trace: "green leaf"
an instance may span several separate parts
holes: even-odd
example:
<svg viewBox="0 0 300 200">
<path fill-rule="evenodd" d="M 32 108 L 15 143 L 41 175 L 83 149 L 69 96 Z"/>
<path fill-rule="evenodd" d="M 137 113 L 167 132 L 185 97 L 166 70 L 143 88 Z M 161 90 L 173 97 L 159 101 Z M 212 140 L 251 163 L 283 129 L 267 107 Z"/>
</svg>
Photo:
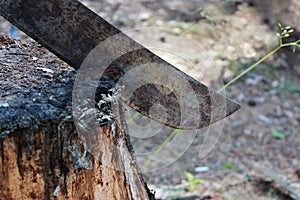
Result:
<svg viewBox="0 0 300 200">
<path fill-rule="evenodd" d="M 196 179 L 195 180 L 194 178 L 193 183 L 197 184 L 198 183 L 202 183 L 203 182 L 202 179 L 198 178 Z"/>
<path fill-rule="evenodd" d="M 235 167 L 232 163 L 228 162 L 226 162 L 225 164 L 224 162 L 224 167 L 232 170 L 236 168 Z"/>
<path fill-rule="evenodd" d="M 272 130 L 272 132 L 271 133 L 274 138 L 279 139 L 285 139 L 285 135 L 281 132 L 277 130 Z"/>
<path fill-rule="evenodd" d="M 190 191 L 194 191 L 195 189 L 195 184 L 190 184 L 189 189 Z"/>
<path fill-rule="evenodd" d="M 190 182 L 194 180 L 194 175 L 189 172 L 185 171 L 184 173 L 188 180 Z"/>
</svg>

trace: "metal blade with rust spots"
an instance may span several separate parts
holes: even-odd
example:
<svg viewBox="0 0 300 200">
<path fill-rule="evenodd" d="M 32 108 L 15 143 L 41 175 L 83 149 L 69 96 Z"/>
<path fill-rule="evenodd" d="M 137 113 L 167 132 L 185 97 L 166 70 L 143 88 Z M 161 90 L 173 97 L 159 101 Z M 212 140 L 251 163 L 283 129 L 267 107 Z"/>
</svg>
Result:
<svg viewBox="0 0 300 200">
<path fill-rule="evenodd" d="M 0 0 L 0 14 L 9 21 L 15 25 L 21 30 L 47 48 L 63 60 L 76 69 L 79 69 L 84 60 L 95 47 L 108 39 L 120 34 L 127 40 L 127 44 L 137 47 L 134 51 L 128 52 L 117 58 L 108 68 L 105 75 L 111 78 L 112 81 L 117 82 L 121 79 L 124 74 L 131 71 L 136 65 L 147 65 L 147 63 L 155 63 L 163 66 L 162 71 L 162 78 L 169 81 L 167 86 L 153 83 L 145 84 L 131 92 L 131 95 L 121 94 L 121 100 L 142 114 L 152 119 L 171 127 L 183 129 L 191 129 L 205 127 L 212 123 L 222 119 L 231 114 L 240 108 L 240 106 L 223 96 L 211 90 L 206 86 L 179 70 L 156 55 L 124 34 L 119 30 L 76 0 L 41 0 L 37 1 L 29 0 Z M 143 83 L 142 80 L 149 78 L 156 79 L 155 71 L 159 69 L 152 66 L 138 73 L 138 77 L 129 76 L 132 80 L 123 80 L 124 86 L 130 88 L 134 85 Z M 178 95 L 178 91 L 186 92 L 185 98 L 189 100 L 193 96 L 196 101 L 181 101 L 182 95 Z M 159 105 L 164 109 L 163 116 L 160 116 L 160 112 L 155 110 L 155 105 Z M 122 48 L 122 44 L 115 42 L 116 49 Z M 186 84 L 176 83 L 182 80 Z M 178 77 L 178 79 L 172 79 L 172 77 Z"/>
</svg>

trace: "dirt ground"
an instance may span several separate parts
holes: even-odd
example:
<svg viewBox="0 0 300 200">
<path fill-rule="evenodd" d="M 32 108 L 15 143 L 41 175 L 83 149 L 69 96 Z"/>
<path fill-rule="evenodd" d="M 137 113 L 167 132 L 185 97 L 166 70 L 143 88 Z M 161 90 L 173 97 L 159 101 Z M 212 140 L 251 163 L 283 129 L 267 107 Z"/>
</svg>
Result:
<svg viewBox="0 0 300 200">
<path fill-rule="evenodd" d="M 274 55 L 254 70 L 228 88 L 226 95 L 241 104 L 242 108 L 225 120 L 209 127 L 199 130 L 187 131 L 175 137 L 144 169 L 144 175 L 147 182 L 160 199 L 228 199 L 241 200 L 259 199 L 263 200 L 272 199 L 290 199 L 277 186 L 258 174 L 251 167 L 251 163 L 258 162 L 279 171 L 295 181 L 300 182 L 300 127 L 300 105 L 299 52 L 292 55 L 291 50 L 287 49 Z M 175 0 L 157 1 L 147 0 L 131 1 L 111 0 L 103 1 L 82 0 L 83 3 L 157 54 L 188 74 L 217 90 L 226 82 L 274 48 L 278 43 L 276 36 L 277 28 L 271 23 L 275 20 L 253 4 L 242 3 L 242 1 L 219 1 L 193 0 L 185 1 Z M 141 127 L 135 126 L 131 119 L 128 123 L 132 142 L 135 149 L 138 162 L 142 167 L 173 130 L 166 128 L 162 130 L 159 125 L 139 116 L 133 121 Z M 202 183 L 197 183 L 192 191 L 188 189 L 187 177 L 183 172 L 189 172 L 194 175 L 193 179 L 201 179 Z M 9 23 L 1 18 L 0 31 L 8 33 Z M 20 32 L 22 40 L 27 37 Z"/>
</svg>

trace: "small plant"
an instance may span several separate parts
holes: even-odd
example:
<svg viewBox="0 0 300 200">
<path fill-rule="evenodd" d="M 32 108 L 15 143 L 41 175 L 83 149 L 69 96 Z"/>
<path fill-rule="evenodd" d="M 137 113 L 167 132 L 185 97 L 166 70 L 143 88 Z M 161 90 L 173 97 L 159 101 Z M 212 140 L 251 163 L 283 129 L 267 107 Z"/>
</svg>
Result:
<svg viewBox="0 0 300 200">
<path fill-rule="evenodd" d="M 233 79 L 222 87 L 218 92 L 222 92 L 223 91 L 229 86 L 236 81 L 246 74 L 260 64 L 268 58 L 284 47 L 292 47 L 294 54 L 297 48 L 300 48 L 300 39 L 296 40 L 298 41 L 292 42 L 284 43 L 283 39 L 290 37 L 290 34 L 294 32 L 294 30 L 289 26 L 283 27 L 280 23 L 278 24 L 279 28 L 279 33 L 277 33 L 277 35 L 279 38 L 279 43 L 277 47 L 269 53 L 256 62 L 238 75 Z"/>
<path fill-rule="evenodd" d="M 235 168 L 234 164 L 229 162 L 225 162 L 227 163 L 224 163 L 224 167 L 231 170 L 234 170 Z"/>
<path fill-rule="evenodd" d="M 184 182 L 187 182 L 189 186 L 189 190 L 192 191 L 194 191 L 196 187 L 196 185 L 203 183 L 203 180 L 199 178 L 195 178 L 195 177 L 192 173 L 185 171 L 184 173 L 187 179 L 188 180 Z"/>
</svg>

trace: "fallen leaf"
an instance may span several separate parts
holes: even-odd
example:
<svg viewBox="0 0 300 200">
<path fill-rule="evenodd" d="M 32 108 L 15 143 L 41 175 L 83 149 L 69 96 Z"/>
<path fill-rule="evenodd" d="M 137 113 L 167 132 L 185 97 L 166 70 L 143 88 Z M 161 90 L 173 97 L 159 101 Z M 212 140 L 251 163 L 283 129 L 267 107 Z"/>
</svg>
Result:
<svg viewBox="0 0 300 200">
<path fill-rule="evenodd" d="M 272 130 L 272 132 L 271 133 L 274 138 L 279 139 L 285 139 L 285 135 L 281 132 L 277 130 Z"/>
</svg>

